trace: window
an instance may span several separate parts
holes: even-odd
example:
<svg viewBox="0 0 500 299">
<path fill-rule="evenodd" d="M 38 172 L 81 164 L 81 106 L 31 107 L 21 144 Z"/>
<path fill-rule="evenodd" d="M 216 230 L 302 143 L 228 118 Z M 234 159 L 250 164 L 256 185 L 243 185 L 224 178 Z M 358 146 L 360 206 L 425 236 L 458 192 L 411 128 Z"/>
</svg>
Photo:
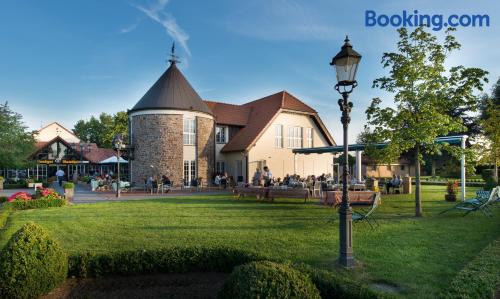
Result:
<svg viewBox="0 0 500 299">
<path fill-rule="evenodd" d="M 289 127 L 288 132 L 288 148 L 302 148 L 302 127 Z"/>
<path fill-rule="evenodd" d="M 184 185 L 187 186 L 191 186 L 191 183 L 192 181 L 197 179 L 196 174 L 196 162 L 195 160 L 189 161 L 190 160 L 185 160 L 184 163 L 184 176 L 183 174 L 184 181 Z"/>
<path fill-rule="evenodd" d="M 376 171 L 377 169 L 377 165 L 372 165 L 372 171 Z"/>
<path fill-rule="evenodd" d="M 195 145 L 196 133 L 196 126 L 195 119 L 186 118 L 185 120 L 184 118 L 183 131 L 183 135 L 184 145 Z"/>
<path fill-rule="evenodd" d="M 275 147 L 278 148 L 283 148 L 283 125 L 278 124 L 276 125 L 275 126 Z"/>
<path fill-rule="evenodd" d="M 405 165 L 400 165 L 400 170 L 404 171 L 405 169 Z"/>
<path fill-rule="evenodd" d="M 307 146 L 308 148 L 312 148 L 313 146 L 313 129 L 311 128 L 307 128 L 306 130 L 306 134 Z"/>
<path fill-rule="evenodd" d="M 228 141 L 228 127 L 221 126 L 217 126 L 216 129 L 216 143 L 223 144 L 227 143 Z"/>
<path fill-rule="evenodd" d="M 225 162 L 223 161 L 217 161 L 216 164 L 216 173 L 220 174 L 224 174 L 225 170 Z"/>
</svg>

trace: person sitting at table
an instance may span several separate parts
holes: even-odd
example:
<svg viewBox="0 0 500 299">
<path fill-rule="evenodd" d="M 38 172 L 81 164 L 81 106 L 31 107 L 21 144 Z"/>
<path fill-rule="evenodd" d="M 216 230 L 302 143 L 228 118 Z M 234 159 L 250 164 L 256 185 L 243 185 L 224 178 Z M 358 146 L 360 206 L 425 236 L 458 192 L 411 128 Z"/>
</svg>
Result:
<svg viewBox="0 0 500 299">
<path fill-rule="evenodd" d="M 167 188 L 166 190 L 167 194 L 170 190 L 171 186 L 171 180 L 165 175 L 163 175 L 162 178 L 163 188 Z"/>
<path fill-rule="evenodd" d="M 219 173 L 217 173 L 214 179 L 214 183 L 216 186 L 220 186 L 221 182 L 221 177 Z"/>
<path fill-rule="evenodd" d="M 388 182 L 387 181 L 386 187 L 387 193 L 390 193 L 390 189 L 393 188 L 394 190 L 394 187 L 399 186 L 399 183 L 398 183 L 396 175 L 394 174 L 392 179 Z"/>
<path fill-rule="evenodd" d="M 158 179 L 156 175 L 152 177 L 152 191 L 153 193 L 156 189 L 156 192 L 158 192 Z"/>
<path fill-rule="evenodd" d="M 283 180 L 283 185 L 288 186 L 290 181 L 290 177 L 289 174 L 286 174 L 286 175 Z"/>
</svg>

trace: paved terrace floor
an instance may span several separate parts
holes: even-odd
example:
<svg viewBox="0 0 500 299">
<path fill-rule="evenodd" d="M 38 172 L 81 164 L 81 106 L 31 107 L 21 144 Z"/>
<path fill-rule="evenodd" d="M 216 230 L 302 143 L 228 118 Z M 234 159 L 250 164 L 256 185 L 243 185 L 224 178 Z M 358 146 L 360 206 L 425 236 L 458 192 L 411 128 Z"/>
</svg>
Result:
<svg viewBox="0 0 500 299">
<path fill-rule="evenodd" d="M 153 194 L 143 191 L 123 192 L 120 198 L 116 198 L 115 192 L 109 191 L 102 192 L 98 191 L 95 192 L 91 191 L 90 186 L 79 184 L 75 186 L 75 193 L 73 201 L 74 204 L 79 204 L 115 201 L 138 200 L 145 200 L 149 199 L 170 197 L 191 196 L 200 196 L 212 194 L 230 194 L 230 190 L 212 190 L 208 191 L 180 190 L 171 190 L 170 192 L 162 194 Z M 17 192 L 22 191 L 30 193 L 34 193 L 34 188 L 25 188 L 23 189 L 14 189 L 0 190 L 0 196 L 9 196 Z M 51 187 L 55 189 L 59 194 L 63 195 L 64 191 L 57 183 L 53 183 Z"/>
</svg>

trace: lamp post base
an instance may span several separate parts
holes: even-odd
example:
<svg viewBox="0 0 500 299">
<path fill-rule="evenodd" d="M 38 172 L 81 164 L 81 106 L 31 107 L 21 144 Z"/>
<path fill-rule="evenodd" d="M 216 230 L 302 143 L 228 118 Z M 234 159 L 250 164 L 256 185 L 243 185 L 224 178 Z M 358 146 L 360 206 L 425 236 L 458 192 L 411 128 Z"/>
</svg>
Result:
<svg viewBox="0 0 500 299">
<path fill-rule="evenodd" d="M 349 268 L 354 267 L 355 263 L 353 252 L 352 235 L 352 212 L 350 207 L 341 207 L 339 213 L 339 217 L 340 219 L 339 224 L 340 256 L 338 261 L 340 265 L 344 267 Z"/>
</svg>

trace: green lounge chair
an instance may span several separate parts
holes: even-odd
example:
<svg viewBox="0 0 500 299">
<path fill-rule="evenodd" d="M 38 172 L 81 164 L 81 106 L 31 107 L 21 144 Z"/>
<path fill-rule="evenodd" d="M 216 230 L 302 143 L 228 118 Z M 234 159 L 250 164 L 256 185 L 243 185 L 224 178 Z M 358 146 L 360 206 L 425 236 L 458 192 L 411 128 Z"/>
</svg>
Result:
<svg viewBox="0 0 500 299">
<path fill-rule="evenodd" d="M 371 228 L 374 228 L 374 225 L 378 226 L 379 225 L 375 219 L 372 215 L 373 213 L 380 203 L 380 193 L 376 193 L 372 204 L 370 210 L 366 212 L 362 209 L 358 211 L 353 211 L 353 213 L 352 218 L 353 222 L 358 222 L 365 221 L 369 224 Z"/>
<path fill-rule="evenodd" d="M 484 214 L 488 216 L 492 215 L 489 205 L 493 204 L 498 199 L 499 195 L 499 187 L 491 189 L 491 192 L 485 191 L 476 191 L 476 197 L 472 199 L 466 200 L 457 204 L 451 208 L 443 211 L 438 214 L 446 213 L 446 212 L 454 210 L 458 210 L 465 211 L 465 214 L 462 216 L 465 216 L 472 212 L 480 211 Z"/>
</svg>

